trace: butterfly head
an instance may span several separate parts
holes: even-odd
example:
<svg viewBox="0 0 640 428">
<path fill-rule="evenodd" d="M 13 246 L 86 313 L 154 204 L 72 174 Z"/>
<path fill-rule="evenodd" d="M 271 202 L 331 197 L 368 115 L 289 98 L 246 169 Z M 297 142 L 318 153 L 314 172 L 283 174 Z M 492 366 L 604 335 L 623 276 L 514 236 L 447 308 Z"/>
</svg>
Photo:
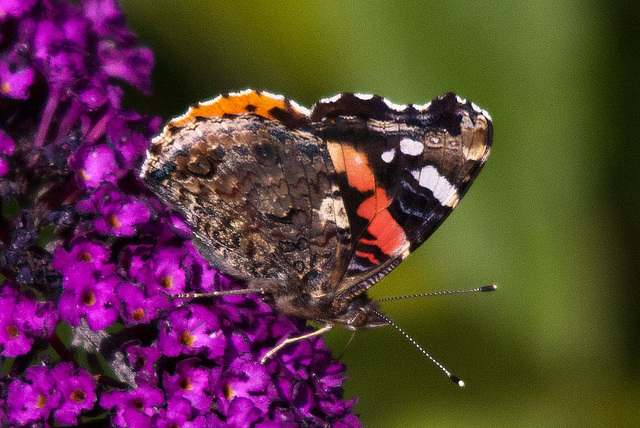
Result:
<svg viewBox="0 0 640 428">
<path fill-rule="evenodd" d="M 378 304 L 374 301 L 369 300 L 367 296 L 363 294 L 349 301 L 342 310 L 336 321 L 348 329 L 354 331 L 363 329 L 367 329 L 385 326 L 389 325 L 387 321 L 380 316 L 378 310 Z"/>
</svg>

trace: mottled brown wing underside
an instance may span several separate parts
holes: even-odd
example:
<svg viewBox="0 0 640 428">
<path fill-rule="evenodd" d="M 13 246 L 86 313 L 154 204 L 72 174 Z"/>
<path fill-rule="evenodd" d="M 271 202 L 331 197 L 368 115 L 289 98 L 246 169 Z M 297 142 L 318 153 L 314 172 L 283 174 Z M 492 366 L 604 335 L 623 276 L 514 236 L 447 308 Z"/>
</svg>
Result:
<svg viewBox="0 0 640 428">
<path fill-rule="evenodd" d="M 319 143 L 316 136 L 303 131 L 293 131 L 277 121 L 264 118 L 254 114 L 242 114 L 191 121 L 172 127 L 154 142 L 144 172 L 145 180 L 164 201 L 184 214 L 193 229 L 195 245 L 210 262 L 224 272 L 243 279 L 276 279 L 287 285 L 305 287 L 308 292 L 318 295 L 325 293 L 332 273 L 340 270 L 339 263 L 344 260 L 350 240 L 344 207 L 335 182 L 334 171 L 325 145 Z"/>
</svg>

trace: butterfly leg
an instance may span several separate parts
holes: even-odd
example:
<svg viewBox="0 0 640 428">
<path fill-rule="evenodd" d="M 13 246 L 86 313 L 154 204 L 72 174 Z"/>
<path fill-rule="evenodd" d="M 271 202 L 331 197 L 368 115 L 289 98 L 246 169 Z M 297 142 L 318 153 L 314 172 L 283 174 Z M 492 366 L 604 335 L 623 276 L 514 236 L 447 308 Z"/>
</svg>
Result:
<svg viewBox="0 0 640 428">
<path fill-rule="evenodd" d="M 295 337 L 289 338 L 283 341 L 271 349 L 264 355 L 260 361 L 263 366 L 266 362 L 266 361 L 283 348 L 288 345 L 292 343 L 296 342 L 313 337 L 321 335 L 327 332 L 333 328 L 333 324 L 325 324 L 323 327 L 310 333 Z"/>
</svg>

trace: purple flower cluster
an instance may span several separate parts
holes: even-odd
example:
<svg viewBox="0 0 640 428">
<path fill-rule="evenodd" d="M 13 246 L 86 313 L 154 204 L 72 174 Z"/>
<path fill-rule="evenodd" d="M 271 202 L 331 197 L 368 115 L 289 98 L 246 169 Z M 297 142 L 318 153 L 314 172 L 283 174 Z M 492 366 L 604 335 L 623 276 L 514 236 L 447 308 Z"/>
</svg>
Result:
<svg viewBox="0 0 640 428">
<path fill-rule="evenodd" d="M 50 369 L 38 366 L 28 367 L 25 371 L 24 380 L 15 380 L 8 386 L 6 406 L 7 420 L 22 426 L 30 422 L 47 420 L 52 412 L 56 421 L 62 424 L 74 424 L 82 411 L 92 409 L 96 401 L 96 387 L 94 378 L 83 368 L 75 369 L 73 363 L 60 363 Z"/>
<path fill-rule="evenodd" d="M 30 350 L 36 338 L 47 338 L 52 334 L 58 321 L 58 314 L 55 310 L 54 302 L 39 302 L 29 295 L 19 293 L 16 286 L 6 279 L 0 290 L 0 327 L 0 341 L 3 345 L 0 353 L 1 357 L 14 357 L 25 354 Z"/>
<path fill-rule="evenodd" d="M 304 321 L 280 317 L 257 296 L 239 295 L 189 302 L 171 295 L 234 288 L 234 284 L 211 268 L 190 243 L 188 227 L 154 198 L 136 176 L 151 138 L 159 129 L 160 121 L 122 108 L 123 83 L 149 94 L 153 56 L 148 49 L 138 46 L 115 0 L 0 0 L 0 282 L 0 359 L 0 423 L 15 426 L 91 423 L 121 427 L 280 426 L 361 426 L 351 412 L 356 400 L 343 400 L 344 366 L 336 362 L 320 337 L 290 345 L 263 366 L 259 359 L 280 340 L 309 331 Z"/>
</svg>

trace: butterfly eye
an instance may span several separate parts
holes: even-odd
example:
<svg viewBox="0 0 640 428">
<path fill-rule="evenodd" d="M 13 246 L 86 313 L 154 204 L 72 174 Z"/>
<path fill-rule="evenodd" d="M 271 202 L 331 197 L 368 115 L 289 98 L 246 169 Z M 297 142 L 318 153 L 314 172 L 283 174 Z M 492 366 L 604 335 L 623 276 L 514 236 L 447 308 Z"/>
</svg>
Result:
<svg viewBox="0 0 640 428">
<path fill-rule="evenodd" d="M 364 310 L 364 308 L 360 308 L 360 311 L 349 321 L 348 325 L 351 327 L 358 328 L 362 326 L 366 325 L 367 321 L 369 317 L 367 313 Z"/>
</svg>

